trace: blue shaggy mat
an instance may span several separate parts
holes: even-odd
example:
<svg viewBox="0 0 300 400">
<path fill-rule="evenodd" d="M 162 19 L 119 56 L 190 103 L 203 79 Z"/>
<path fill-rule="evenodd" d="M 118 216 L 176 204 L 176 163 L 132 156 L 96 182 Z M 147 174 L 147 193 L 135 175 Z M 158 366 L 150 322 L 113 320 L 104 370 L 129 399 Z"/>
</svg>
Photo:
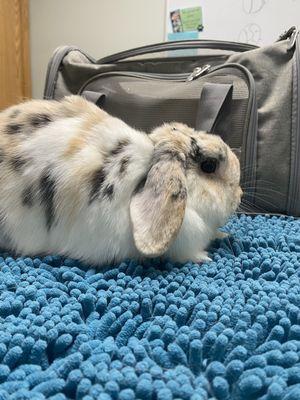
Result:
<svg viewBox="0 0 300 400">
<path fill-rule="evenodd" d="M 134 399 L 157 400 L 185 399 L 252 400 L 300 400 L 300 221 L 290 218 L 258 216 L 254 218 L 242 216 L 233 218 L 225 228 L 234 233 L 233 238 L 215 243 L 211 250 L 213 262 L 202 266 L 190 263 L 182 266 L 166 262 L 150 261 L 141 266 L 131 261 L 100 271 L 86 267 L 75 261 L 59 257 L 31 258 L 14 258 L 4 254 L 0 259 L 0 399 L 60 400 L 67 399 L 130 400 Z"/>
</svg>

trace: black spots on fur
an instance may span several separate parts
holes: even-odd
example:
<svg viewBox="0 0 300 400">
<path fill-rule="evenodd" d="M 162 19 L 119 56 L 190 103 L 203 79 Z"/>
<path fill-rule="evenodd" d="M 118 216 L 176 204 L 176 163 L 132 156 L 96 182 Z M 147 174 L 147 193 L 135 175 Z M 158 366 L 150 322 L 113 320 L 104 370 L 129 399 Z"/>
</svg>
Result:
<svg viewBox="0 0 300 400">
<path fill-rule="evenodd" d="M 0 148 L 0 163 L 2 163 L 4 161 L 5 155 L 4 151 Z"/>
<path fill-rule="evenodd" d="M 107 199 L 112 200 L 114 195 L 114 185 L 112 184 L 107 184 L 103 189 L 102 194 L 103 196 L 109 198 Z"/>
<path fill-rule="evenodd" d="M 103 199 L 107 199 L 111 201 L 113 199 L 115 190 L 114 184 L 108 181 L 108 179 L 105 167 L 101 167 L 95 171 L 94 172 L 91 178 L 90 183 L 91 186 L 89 198 L 89 204 L 90 204 L 95 200 L 103 198 Z"/>
<path fill-rule="evenodd" d="M 22 204 L 25 206 L 29 207 L 29 208 L 33 206 L 34 202 L 34 190 L 33 186 L 29 186 L 23 190 L 22 195 Z"/>
<path fill-rule="evenodd" d="M 193 161 L 197 163 L 201 162 L 203 158 L 203 155 L 200 149 L 195 138 L 191 137 L 191 144 L 190 142 L 191 147 L 190 156 Z"/>
<path fill-rule="evenodd" d="M 116 156 L 122 153 L 125 149 L 125 147 L 129 145 L 130 141 L 127 139 L 122 139 L 124 140 L 120 140 L 114 149 L 110 152 L 110 156 Z M 130 159 L 130 157 L 122 154 L 122 158 L 120 160 L 119 172 L 121 175 L 125 173 L 127 169 Z"/>
<path fill-rule="evenodd" d="M 129 143 L 129 140 L 127 139 L 123 139 L 118 142 L 115 148 L 111 151 L 110 155 L 113 156 L 120 154 Z"/>
<path fill-rule="evenodd" d="M 15 155 L 17 156 L 13 156 L 9 161 L 9 163 L 13 170 L 17 172 L 20 172 L 25 165 L 28 161 L 28 159 L 20 155 Z"/>
<path fill-rule="evenodd" d="M 199 151 L 199 147 L 195 138 L 193 137 L 191 137 L 191 147 L 192 151 L 196 152 Z"/>
<path fill-rule="evenodd" d="M 126 156 L 121 159 L 120 164 L 119 172 L 122 176 L 125 173 L 128 167 L 130 161 L 130 157 L 128 156 Z"/>
<path fill-rule="evenodd" d="M 221 151 L 218 157 L 218 161 L 223 162 L 226 160 L 226 155 L 225 151 Z"/>
<path fill-rule="evenodd" d="M 134 194 L 136 194 L 142 191 L 145 185 L 147 178 L 146 176 L 142 178 L 134 190 Z"/>
<path fill-rule="evenodd" d="M 179 162 L 184 170 L 186 167 L 186 157 L 184 153 L 177 150 L 161 147 L 163 148 L 157 148 L 155 151 L 152 162 L 152 165 L 154 165 L 158 162 L 163 161 L 169 161 L 171 162 L 175 161 Z"/>
<path fill-rule="evenodd" d="M 113 157 L 114 157 L 122 153 L 127 145 L 130 143 L 128 139 L 120 140 L 110 152 L 103 166 L 94 171 L 91 178 L 90 183 L 91 186 L 89 198 L 89 205 L 96 199 L 105 198 L 109 200 L 113 200 L 115 189 L 114 184 L 108 181 L 108 176 L 109 167 L 113 167 L 114 162 Z M 119 173 L 124 174 L 127 168 L 129 161 L 129 156 L 123 156 L 120 160 L 119 169 Z"/>
<path fill-rule="evenodd" d="M 91 179 L 91 187 L 89 199 L 89 203 L 91 203 L 95 200 L 96 200 L 99 195 L 106 177 L 106 174 L 103 166 L 95 171 L 94 172 Z"/>
<path fill-rule="evenodd" d="M 21 133 L 23 129 L 23 124 L 17 123 L 11 123 L 7 125 L 5 130 L 4 131 L 5 133 L 9 135 L 13 135 Z"/>
<path fill-rule="evenodd" d="M 187 190 L 185 188 L 181 188 L 183 189 L 177 192 L 172 194 L 172 199 L 175 201 L 179 200 L 183 201 L 181 200 L 186 200 L 187 196 Z"/>
<path fill-rule="evenodd" d="M 52 118 L 49 115 L 45 114 L 35 114 L 37 115 L 32 115 L 30 118 L 30 125 L 35 128 L 39 128 L 45 126 L 51 122 L 52 122 Z"/>
<path fill-rule="evenodd" d="M 29 127 L 28 126 L 28 122 L 30 127 L 36 129 L 45 126 L 51 122 L 52 122 L 52 120 L 50 116 L 46 114 L 33 114 L 28 117 L 28 121 L 25 125 L 24 123 L 12 122 L 7 125 L 4 131 L 5 133 L 9 135 L 13 135 L 21 133 L 23 131 L 27 130 L 23 128 Z M 18 110 L 14 110 L 9 117 L 13 120 L 20 114 L 20 110 L 16 109 Z"/>
<path fill-rule="evenodd" d="M 91 204 L 94 200 L 104 198 L 112 200 L 114 196 L 115 188 L 113 183 L 109 181 L 108 176 L 109 170 L 114 170 L 115 165 L 119 169 L 119 174 L 124 174 L 128 166 L 130 160 L 129 156 L 124 155 L 119 157 L 118 160 L 114 160 L 114 157 L 121 154 L 124 150 L 126 146 L 130 143 L 128 139 L 123 139 L 118 142 L 108 155 L 105 161 L 103 166 L 94 171 L 91 177 L 90 182 L 90 187 L 89 204 Z"/>
<path fill-rule="evenodd" d="M 45 169 L 41 176 L 39 184 L 40 189 L 41 203 L 43 206 L 45 211 L 46 225 L 48 230 L 50 230 L 52 225 L 55 218 L 55 210 L 54 199 L 56 188 L 56 184 L 55 180 L 51 174 L 49 169 Z"/>
<path fill-rule="evenodd" d="M 202 149 L 199 146 L 195 138 L 191 137 L 191 141 L 190 146 L 191 147 L 190 154 L 190 158 L 195 162 L 199 164 L 208 158 L 212 159 L 213 158 L 220 162 L 224 162 L 226 159 L 226 149 L 225 149 L 221 147 L 217 147 L 212 151 L 206 152 Z"/>
</svg>

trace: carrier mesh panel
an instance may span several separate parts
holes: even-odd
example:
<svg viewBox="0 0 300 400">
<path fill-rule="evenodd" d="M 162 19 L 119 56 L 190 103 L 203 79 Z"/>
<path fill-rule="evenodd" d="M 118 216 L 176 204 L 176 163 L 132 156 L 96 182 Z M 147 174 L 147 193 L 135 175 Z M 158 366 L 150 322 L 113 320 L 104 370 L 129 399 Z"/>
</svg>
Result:
<svg viewBox="0 0 300 400">
<path fill-rule="evenodd" d="M 117 75 L 97 77 L 83 89 L 98 92 L 103 92 L 107 95 L 103 107 L 106 111 L 138 129 L 149 132 L 155 127 L 165 122 L 178 121 L 195 128 L 197 112 L 202 89 L 204 84 L 208 82 L 221 83 L 233 83 L 233 98 L 231 114 L 231 127 L 230 132 L 218 132 L 229 145 L 236 148 L 241 147 L 245 124 L 248 119 L 247 115 L 249 95 L 249 89 L 244 77 L 236 70 L 232 71 L 227 68 L 225 72 L 218 71 L 190 82 L 177 80 L 157 79 L 151 79 L 142 76 L 131 77 L 121 73 Z"/>
</svg>

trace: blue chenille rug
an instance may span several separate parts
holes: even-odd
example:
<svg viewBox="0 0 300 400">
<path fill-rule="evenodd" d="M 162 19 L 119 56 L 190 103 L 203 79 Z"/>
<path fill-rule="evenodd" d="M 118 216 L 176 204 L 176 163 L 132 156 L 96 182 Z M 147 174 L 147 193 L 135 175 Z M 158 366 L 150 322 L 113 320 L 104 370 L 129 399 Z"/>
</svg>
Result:
<svg viewBox="0 0 300 400">
<path fill-rule="evenodd" d="M 217 242 L 211 247 L 212 263 L 199 266 L 195 264 L 175 265 L 168 262 L 150 261 L 141 266 L 131 261 L 99 271 L 82 265 L 75 261 L 54 256 L 42 258 L 17 258 L 4 254 L 0 258 L 0 399 L 39 399 L 130 400 L 134 399 L 157 400 L 185 399 L 250 400 L 300 400 L 300 221 L 292 218 L 258 216 L 254 218 L 242 216 L 233 218 L 226 227 L 234 235 L 231 239 Z"/>
</svg>

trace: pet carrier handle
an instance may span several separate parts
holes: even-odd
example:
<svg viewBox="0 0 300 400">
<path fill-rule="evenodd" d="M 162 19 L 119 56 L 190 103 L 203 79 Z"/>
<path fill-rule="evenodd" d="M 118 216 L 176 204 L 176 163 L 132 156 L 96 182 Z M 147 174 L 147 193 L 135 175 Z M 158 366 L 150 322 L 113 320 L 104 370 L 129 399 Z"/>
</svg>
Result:
<svg viewBox="0 0 300 400">
<path fill-rule="evenodd" d="M 235 42 L 214 40 L 182 40 L 180 41 L 163 42 L 156 44 L 144 46 L 124 51 L 102 58 L 97 61 L 97 64 L 104 64 L 113 63 L 132 57 L 148 54 L 161 52 L 166 51 L 175 50 L 198 49 L 212 49 L 230 51 L 239 52 L 243 52 L 255 49 L 259 47 L 251 44 Z"/>
<path fill-rule="evenodd" d="M 82 93 L 82 97 L 98 106 L 100 108 L 102 108 L 104 105 L 106 97 L 106 94 L 102 92 L 85 91 Z"/>
<path fill-rule="evenodd" d="M 229 121 L 233 89 L 233 84 L 209 83 L 210 82 L 204 84 L 198 103 L 195 127 L 198 130 L 205 131 L 211 133 L 215 133 L 215 129 L 218 124 L 218 128 L 220 119 L 222 123 L 221 129 L 226 131 L 230 127 L 225 126 Z M 84 91 L 82 94 L 83 97 L 92 102 L 100 108 L 105 107 L 106 94 L 102 92 Z"/>
<path fill-rule="evenodd" d="M 221 130 L 226 132 L 229 128 L 230 122 L 230 114 L 233 90 L 233 84 L 215 83 L 208 82 L 204 84 L 198 104 L 198 109 L 195 128 L 198 130 L 205 131 L 209 133 L 216 133 L 215 129 L 219 124 L 220 120 L 222 125 Z"/>
</svg>

